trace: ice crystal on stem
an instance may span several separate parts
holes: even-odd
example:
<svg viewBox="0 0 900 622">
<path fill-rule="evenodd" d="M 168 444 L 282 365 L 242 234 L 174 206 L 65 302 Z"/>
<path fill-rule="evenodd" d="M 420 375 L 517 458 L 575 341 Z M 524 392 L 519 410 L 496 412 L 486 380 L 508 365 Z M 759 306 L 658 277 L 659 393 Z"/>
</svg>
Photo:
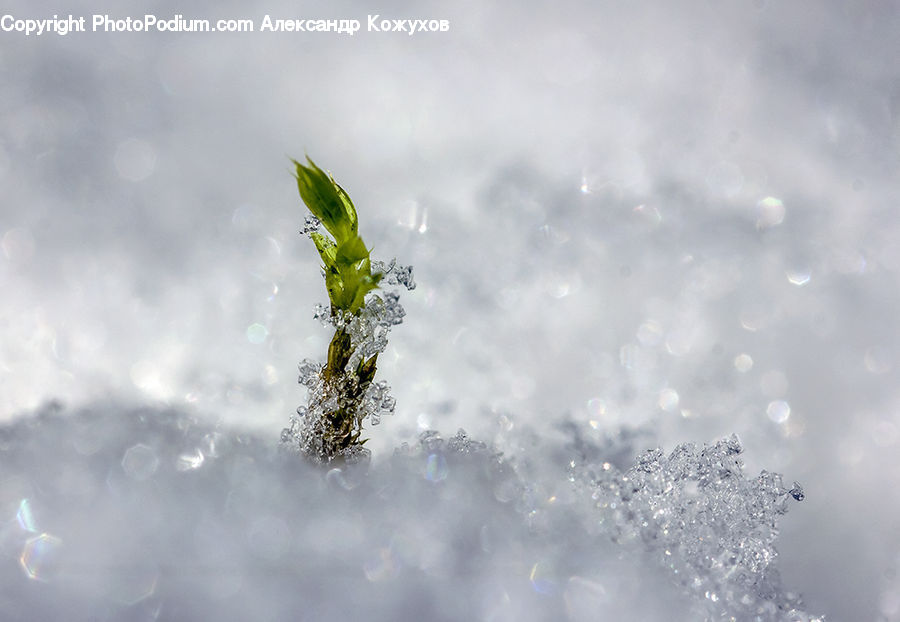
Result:
<svg viewBox="0 0 900 622">
<path fill-rule="evenodd" d="M 393 258 L 386 267 L 381 261 L 372 261 L 372 268 L 383 274 L 385 280 L 388 284 L 404 286 L 407 290 L 411 290 L 415 289 L 416 285 L 412 275 L 413 267 L 398 265 Z"/>
<path fill-rule="evenodd" d="M 401 323 L 405 314 L 396 292 L 385 292 L 381 297 L 372 293 L 382 283 L 405 286 L 409 291 L 415 287 L 411 266 L 397 266 L 393 259 L 387 267 L 371 260 L 368 249 L 359 235 L 356 210 L 345 191 L 327 174 L 307 158 L 309 167 L 295 161 L 299 194 L 313 215 L 307 217 L 301 232 L 312 239 L 324 264 L 323 273 L 330 300 L 330 306 L 316 305 L 314 319 L 335 328 L 325 363 L 304 359 L 299 366 L 299 383 L 308 389 L 308 404 L 300 408 L 280 437 L 284 445 L 298 450 L 316 462 L 330 462 L 337 459 L 356 463 L 369 457 L 361 437 L 364 421 L 376 426 L 384 414 L 392 414 L 395 402 L 385 382 L 374 382 L 377 357 L 387 347 L 387 336 L 392 327 Z M 322 225 L 331 237 L 318 232 Z"/>
</svg>

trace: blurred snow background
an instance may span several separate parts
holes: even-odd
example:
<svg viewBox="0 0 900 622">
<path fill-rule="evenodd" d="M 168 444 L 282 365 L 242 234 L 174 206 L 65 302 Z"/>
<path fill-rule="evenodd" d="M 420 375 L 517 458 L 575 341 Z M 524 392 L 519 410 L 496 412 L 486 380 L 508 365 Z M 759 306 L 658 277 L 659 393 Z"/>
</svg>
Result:
<svg viewBox="0 0 900 622">
<path fill-rule="evenodd" d="M 289 4 L 118 2 L 109 14 L 218 18 L 364 17 L 450 19 L 449 33 L 272 34 L 79 34 L 25 38 L 13 32 L 0 36 L 0 285 L 0 417 L 12 418 L 54 398 L 74 407 L 107 398 L 173 406 L 276 438 L 292 410 L 306 398 L 295 380 L 297 360 L 323 355 L 330 335 L 311 318 L 312 307 L 326 298 L 311 243 L 297 234 L 304 215 L 286 158 L 307 153 L 333 172 L 360 208 L 362 236 L 380 258 L 415 264 L 418 289 L 402 298 L 408 314 L 378 366 L 398 400 L 397 414 L 371 432 L 375 460 L 426 427 L 488 439 L 511 427 L 531 427 L 550 437 L 564 420 L 598 434 L 639 427 L 649 447 L 740 434 L 751 474 L 764 467 L 803 482 L 808 498 L 785 518 L 778 546 L 785 584 L 804 593 L 807 610 L 855 620 L 900 620 L 900 500 L 892 493 L 900 476 L 900 385 L 898 164 L 900 160 L 900 12 L 894 2 L 756 2 L 587 3 L 388 2 L 375 9 L 353 2 Z M 86 1 L 47 9 L 12 0 L 1 11 L 25 18 L 102 12 Z"/>
</svg>

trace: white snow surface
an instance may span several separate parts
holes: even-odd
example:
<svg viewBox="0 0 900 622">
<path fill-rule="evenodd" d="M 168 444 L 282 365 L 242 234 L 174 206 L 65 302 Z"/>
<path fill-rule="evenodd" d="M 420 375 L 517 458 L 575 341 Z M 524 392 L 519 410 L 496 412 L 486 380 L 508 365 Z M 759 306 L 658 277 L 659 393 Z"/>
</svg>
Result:
<svg viewBox="0 0 900 622">
<path fill-rule="evenodd" d="M 216 430 L 176 411 L 102 406 L 72 413 L 53 405 L 0 429 L 0 450 L 4 465 L 0 511 L 15 518 L 3 524 L 0 539 L 3 555 L 0 612 L 4 620 L 391 620 L 595 620 L 602 619 L 811 621 L 796 595 L 783 589 L 775 562 L 776 523 L 792 493 L 771 473 L 744 479 L 736 436 L 707 447 L 681 445 L 666 458 L 660 450 L 646 452 L 623 472 L 612 463 L 630 450 L 627 440 L 585 436 L 566 425 L 561 444 L 535 438 L 518 440 L 542 449 L 513 461 L 461 431 L 447 439 L 430 430 L 378 463 L 316 465 L 268 440 Z"/>
<path fill-rule="evenodd" d="M 807 498 L 779 520 L 776 586 L 803 594 L 804 609 L 835 621 L 900 622 L 900 427 L 900 187 L 900 12 L 892 1 L 685 0 L 517 2 L 390 0 L 376 8 L 359 0 L 143 2 L 120 0 L 109 15 L 208 18 L 318 18 L 450 19 L 446 33 L 79 33 L 37 36 L 0 32 L 0 420 L 16 427 L 53 399 L 63 404 L 63 422 L 17 436 L 41 449 L 32 455 L 12 444 L 0 453 L 3 500 L 5 607 L 86 610 L 157 582 L 152 598 L 179 602 L 176 551 L 222 552 L 230 569 L 263 555 L 257 567 L 295 562 L 291 556 L 268 560 L 285 541 L 246 532 L 254 521 L 201 511 L 241 477 L 230 465 L 252 458 L 286 505 L 263 511 L 300 552 L 319 545 L 312 569 L 343 542 L 331 530 L 286 515 L 326 516 L 301 498 L 389 512 L 368 483 L 335 495 L 320 472 L 264 461 L 307 392 L 296 383 L 298 361 L 323 359 L 332 333 L 310 317 L 326 297 L 316 251 L 299 232 L 306 216 L 290 173 L 290 157 L 309 155 L 335 175 L 359 208 L 361 234 L 377 258 L 415 265 L 416 290 L 402 296 L 407 315 L 380 357 L 376 380 L 390 384 L 397 407 L 368 433 L 373 482 L 391 480 L 437 497 L 445 513 L 390 519 L 448 533 L 452 502 L 441 491 L 463 490 L 463 466 L 434 486 L 415 468 L 390 467 L 394 450 L 430 428 L 451 436 L 461 427 L 515 464 L 518 479 L 550 486 L 537 498 L 563 500 L 569 461 L 576 460 L 575 485 L 601 487 L 600 472 L 565 449 L 580 437 L 605 448 L 584 460 L 626 471 L 643 451 L 741 438 L 747 483 L 764 469 L 802 483 Z M 600 584 L 624 618 L 626 604 L 704 615 L 733 601 L 717 592 L 718 604 L 655 571 L 666 542 L 635 537 L 636 556 L 596 535 L 583 568 L 559 567 L 556 593 L 546 597 L 508 577 L 527 577 L 539 559 L 563 560 L 552 542 L 587 541 L 557 534 L 533 541 L 525 516 L 483 484 L 469 483 L 478 503 L 460 494 L 459 507 L 506 508 L 511 541 L 494 546 L 500 558 L 525 566 L 472 572 L 498 581 L 466 591 L 454 580 L 440 583 L 414 562 L 396 578 L 409 591 L 411 571 L 432 591 L 415 606 L 489 608 L 503 592 L 537 616 L 561 610 L 570 576 L 590 603 Z M 120 590 L 85 569 L 83 589 L 29 578 L 19 561 L 25 541 L 44 532 L 21 532 L 17 515 L 27 498 L 39 529 L 60 540 L 59 551 L 93 551 L 98 568 L 126 562 L 149 547 L 132 533 L 160 533 L 154 566 Z M 388 525 L 347 543 L 347 559 L 307 571 L 332 595 L 329 579 L 384 592 L 358 570 L 391 547 Z M 179 417 L 197 419 L 190 434 L 215 427 L 226 438 L 258 439 L 196 469 L 171 470 L 197 463 L 202 445 L 169 439 Z M 7 0 L 0 14 L 31 18 L 99 13 L 98 2 L 43 3 Z M 189 578 L 234 606 L 235 576 L 219 573 L 220 593 L 202 567 Z M 172 446 L 141 433 L 134 411 L 180 413 L 153 429 Z M 121 485 L 138 491 L 140 502 L 111 496 L 94 510 L 78 503 Z M 79 411 L 105 422 L 71 451 Z M 581 489 L 571 516 L 604 515 Z M 215 533 L 200 536 L 208 523 L 234 531 L 234 549 Z M 273 584 L 266 607 L 301 593 Z M 672 600 L 628 596 L 647 582 Z M 492 564 L 481 545 L 458 549 Z M 263 585 L 250 564 L 243 585 Z M 640 497 L 628 507 L 652 518 Z M 363 520 L 348 512 L 352 535 Z M 564 529 L 555 517 L 544 529 Z"/>
</svg>

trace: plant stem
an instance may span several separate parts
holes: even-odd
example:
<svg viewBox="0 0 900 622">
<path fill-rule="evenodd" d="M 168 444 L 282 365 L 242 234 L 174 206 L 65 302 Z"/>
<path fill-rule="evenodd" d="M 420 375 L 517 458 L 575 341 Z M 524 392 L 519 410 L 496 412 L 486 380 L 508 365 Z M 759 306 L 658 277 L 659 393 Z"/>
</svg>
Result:
<svg viewBox="0 0 900 622">
<path fill-rule="evenodd" d="M 362 429 L 361 403 L 376 372 L 377 353 L 366 361 L 361 360 L 354 373 L 346 369 L 353 351 L 350 334 L 344 327 L 337 328 L 329 346 L 327 361 L 321 373 L 329 396 L 334 398 L 338 405 L 337 409 L 327 412 L 324 417 L 329 427 L 324 433 L 325 450 L 331 455 L 336 455 L 347 448 L 365 443 L 360 440 Z"/>
<path fill-rule="evenodd" d="M 379 287 L 379 282 L 394 269 L 393 261 L 386 271 L 380 263 L 374 271 L 369 249 L 359 235 L 356 209 L 346 192 L 324 171 L 307 157 L 307 165 L 294 161 L 299 194 L 311 213 L 301 233 L 309 234 L 319 254 L 330 302 L 331 323 L 335 328 L 325 364 L 318 369 L 305 362 L 301 367 L 300 382 L 309 388 L 308 406 L 297 409 L 303 420 L 297 419 L 282 434 L 282 442 L 293 443 L 314 460 L 327 463 L 335 459 L 355 459 L 369 452 L 361 447 L 366 441 L 361 438 L 363 421 L 367 419 L 377 425 L 382 412 L 393 413 L 394 401 L 385 382 L 372 385 L 376 371 L 377 355 L 386 345 L 386 334 L 392 325 L 399 324 L 404 314 L 396 295 L 386 294 L 384 298 L 369 294 Z M 415 288 L 410 267 L 400 268 L 391 279 L 391 284 L 402 284 L 409 289 Z M 376 304 L 374 309 L 367 306 L 367 302 Z M 324 232 L 317 231 L 320 224 L 325 228 Z"/>
</svg>

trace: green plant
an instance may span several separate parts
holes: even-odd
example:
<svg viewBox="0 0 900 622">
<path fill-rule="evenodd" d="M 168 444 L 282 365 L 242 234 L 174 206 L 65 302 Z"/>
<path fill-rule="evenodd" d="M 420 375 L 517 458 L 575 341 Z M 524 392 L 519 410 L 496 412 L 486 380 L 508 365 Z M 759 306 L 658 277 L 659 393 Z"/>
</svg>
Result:
<svg viewBox="0 0 900 622">
<path fill-rule="evenodd" d="M 338 457 L 354 457 L 363 453 L 362 424 L 366 418 L 377 424 L 381 411 L 393 412 L 393 402 L 384 383 L 373 383 L 378 355 L 386 345 L 386 335 L 392 325 L 400 323 L 404 314 L 396 294 L 387 293 L 384 297 L 368 296 L 387 275 L 387 282 L 414 288 L 410 268 L 395 268 L 394 261 L 386 268 L 371 260 L 369 251 L 358 232 L 358 219 L 355 207 L 344 189 L 307 157 L 307 166 L 292 159 L 300 196 L 312 215 L 303 230 L 313 241 L 323 263 L 323 271 L 330 304 L 325 321 L 335 327 L 324 365 L 305 359 L 301 364 L 300 383 L 309 388 L 308 406 L 298 408 L 298 416 L 281 436 L 284 442 L 298 445 L 302 452 L 319 461 L 329 462 Z M 317 231 L 320 223 L 331 237 Z M 320 319 L 327 314 L 319 312 Z"/>
<path fill-rule="evenodd" d="M 376 288 L 382 274 L 372 273 L 369 251 L 358 233 L 358 218 L 354 205 L 345 191 L 327 174 L 308 158 L 309 168 L 296 160 L 292 160 L 296 168 L 295 174 L 300 195 L 309 210 L 334 238 L 332 240 L 314 230 L 310 235 L 324 263 L 326 287 L 329 294 L 333 314 L 343 310 L 355 314 L 364 306 L 366 293 Z"/>
</svg>

